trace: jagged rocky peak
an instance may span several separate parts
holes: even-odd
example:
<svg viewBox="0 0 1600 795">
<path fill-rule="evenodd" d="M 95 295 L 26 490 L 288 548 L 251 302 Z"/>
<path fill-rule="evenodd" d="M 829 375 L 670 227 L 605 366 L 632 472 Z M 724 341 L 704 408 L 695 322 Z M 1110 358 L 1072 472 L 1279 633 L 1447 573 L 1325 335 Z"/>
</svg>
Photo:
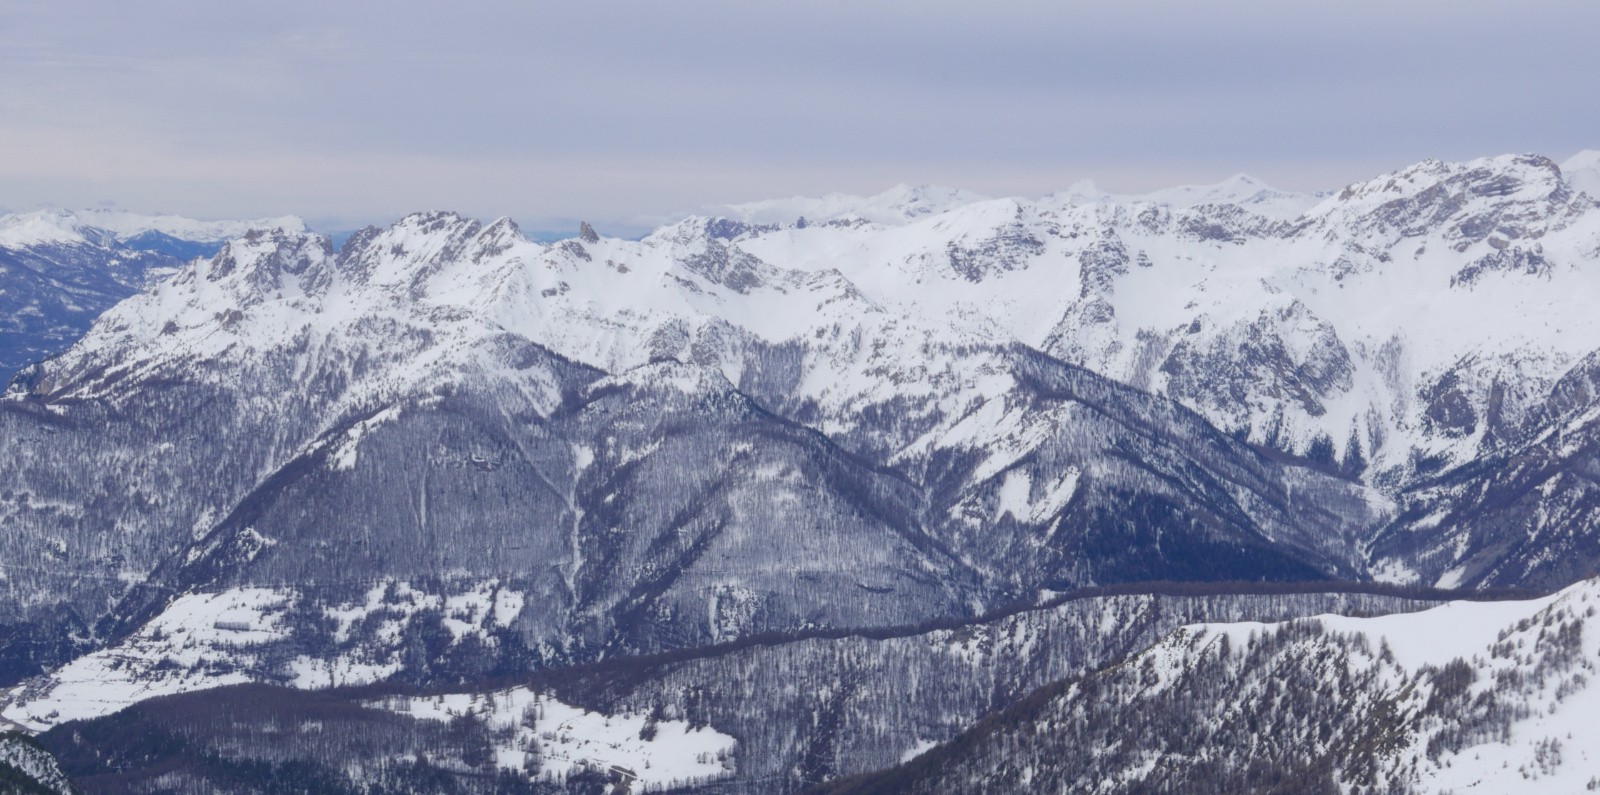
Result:
<svg viewBox="0 0 1600 795">
<path fill-rule="evenodd" d="M 293 217 L 247 221 L 201 221 L 173 216 L 146 216 L 112 210 L 46 210 L 0 217 L 0 319 L 0 381 L 8 381 L 15 369 L 59 355 L 106 311 L 152 282 L 181 276 L 186 263 L 215 256 L 228 240 L 241 240 L 254 229 L 254 241 L 280 234 L 304 234 L 304 223 Z M 264 291 L 251 286 L 250 291 L 276 293 L 278 276 L 271 275 Z M 293 255 L 280 264 L 296 271 Z M 224 271 L 238 266 L 223 263 Z M 191 267 L 188 278 L 196 278 Z"/>
<path fill-rule="evenodd" d="M 432 211 L 409 214 L 385 229 L 368 227 L 350 238 L 338 255 L 339 270 L 358 283 L 403 285 L 419 291 L 428 277 L 457 261 L 475 261 L 487 252 L 502 251 L 516 241 L 525 239 L 510 218 L 503 218 L 486 228 L 481 222 L 450 211 Z"/>
<path fill-rule="evenodd" d="M 189 296 L 190 300 L 216 303 L 219 289 L 229 297 L 228 303 L 242 307 L 257 304 L 267 300 L 323 295 L 334 279 L 332 243 L 327 237 L 315 233 L 260 229 L 248 231 L 241 237 L 228 241 L 211 257 L 191 260 L 155 291 L 138 294 L 132 300 L 133 304 L 154 302 L 162 306 L 180 294 Z M 122 314 L 132 310 L 118 305 L 107 316 Z M 214 305 L 212 311 L 223 311 Z"/>
<path fill-rule="evenodd" d="M 485 227 L 480 221 L 465 217 L 453 211 L 426 211 L 406 215 L 374 237 L 367 245 L 377 253 L 396 260 L 406 259 L 418 261 L 444 253 L 451 253 L 466 241 L 478 235 Z"/>
<path fill-rule="evenodd" d="M 1309 223 L 1332 236 L 1350 230 L 1381 233 L 1395 243 L 1400 239 L 1439 235 L 1459 251 L 1490 238 L 1502 241 L 1541 237 L 1548 232 L 1564 227 L 1578 214 L 1592 206 L 1592 202 L 1574 202 L 1577 197 L 1552 159 L 1538 155 L 1506 155 L 1458 163 L 1428 160 L 1405 169 L 1351 185 L 1307 214 Z"/>
<path fill-rule="evenodd" d="M 281 229 L 248 231 L 243 237 L 230 241 L 210 260 L 196 260 L 191 269 L 194 275 L 211 282 L 233 281 L 248 288 L 241 296 L 257 300 L 285 289 L 288 280 L 294 280 L 304 294 L 318 294 L 326 289 L 332 278 L 330 263 L 333 251 L 330 239 L 322 235 L 290 232 Z"/>
<path fill-rule="evenodd" d="M 932 231 L 950 236 L 945 252 L 950 268 L 963 279 L 972 282 L 979 282 L 998 274 L 1026 267 L 1028 261 L 1044 252 L 1047 246 L 1040 235 L 1043 226 L 1033 205 L 1013 199 L 1001 199 L 973 203 L 947 213 L 935 221 L 930 221 Z"/>
<path fill-rule="evenodd" d="M 1264 307 L 1256 317 L 1239 319 L 1229 325 L 1203 323 L 1198 319 L 1174 340 L 1172 348 L 1160 365 L 1166 390 L 1221 421 L 1223 427 L 1248 429 L 1253 440 L 1277 448 L 1304 450 L 1310 440 L 1289 438 L 1284 422 L 1284 413 L 1307 418 L 1324 417 L 1328 403 L 1337 401 L 1352 389 L 1355 364 L 1333 327 L 1298 300 L 1280 293 L 1272 306 Z M 1252 428 L 1252 416 L 1274 417 L 1272 423 Z"/>
<path fill-rule="evenodd" d="M 757 224 L 720 216 L 696 216 L 685 220 L 683 231 L 717 240 L 732 241 L 750 234 L 761 234 L 778 230 L 781 226 L 777 224 Z"/>
<path fill-rule="evenodd" d="M 1475 196 L 1506 197 L 1532 186 L 1536 195 L 1548 195 L 1561 180 L 1561 168 L 1545 156 L 1533 154 L 1491 156 L 1461 163 L 1429 159 L 1395 172 L 1346 186 L 1334 199 L 1341 203 L 1356 202 L 1382 204 L 1399 197 L 1424 193 L 1441 187 L 1458 189 Z"/>
<path fill-rule="evenodd" d="M 1114 231 L 1110 231 L 1082 250 L 1078 256 L 1080 267 L 1080 298 L 1086 299 L 1092 296 L 1104 296 L 1113 292 L 1116 279 L 1129 273 L 1130 254 L 1120 237 Z"/>
<path fill-rule="evenodd" d="M 721 286 L 736 293 L 747 294 L 771 281 L 775 274 L 771 266 L 736 246 L 712 237 L 704 240 L 702 245 L 684 255 L 680 261 L 683 269 L 711 284 Z"/>
<path fill-rule="evenodd" d="M 481 262 L 501 255 L 511 250 L 519 244 L 528 242 L 519 225 L 509 217 L 500 217 L 480 231 L 469 253 L 470 259 L 475 262 Z"/>
<path fill-rule="evenodd" d="M 733 242 L 750 235 L 758 235 L 780 230 L 782 225 L 775 223 L 756 223 L 725 215 L 691 215 L 675 223 L 659 228 L 646 237 L 645 241 L 658 245 L 696 246 L 705 241 Z"/>
<path fill-rule="evenodd" d="M 227 367 L 270 368 L 279 357 L 296 355 L 314 340 L 371 364 L 380 359 L 397 361 L 433 348 L 438 340 L 449 339 L 476 349 L 491 331 L 469 307 L 481 306 L 496 274 L 519 261 L 509 250 L 526 245 L 530 256 L 543 248 L 525 239 L 512 221 L 503 218 L 488 226 L 452 213 L 420 213 L 405 217 L 386 229 L 368 228 L 354 235 L 337 254 L 326 236 L 280 229 L 254 230 L 227 242 L 213 258 L 192 260 L 173 275 L 107 311 L 78 345 L 50 363 L 48 377 L 36 381 L 50 388 L 94 395 L 113 382 L 101 376 L 125 372 L 132 364 L 152 373 L 163 368 L 179 371 L 198 362 L 220 366 L 226 351 Z M 449 371 L 455 364 L 429 364 L 405 378 Z M 132 381 L 116 388 L 137 388 Z"/>
</svg>

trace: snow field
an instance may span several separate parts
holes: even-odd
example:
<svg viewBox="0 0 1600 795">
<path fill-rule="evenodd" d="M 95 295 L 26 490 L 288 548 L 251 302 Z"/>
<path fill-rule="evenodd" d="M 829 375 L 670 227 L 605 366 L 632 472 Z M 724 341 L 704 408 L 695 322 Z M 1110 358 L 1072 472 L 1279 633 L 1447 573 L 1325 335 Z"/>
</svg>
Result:
<svg viewBox="0 0 1600 795">
<path fill-rule="evenodd" d="M 446 721 L 468 715 L 486 723 L 491 730 L 511 731 L 495 748 L 498 766 L 511 771 L 522 771 L 530 754 L 538 759 L 540 778 L 558 779 L 585 767 L 628 771 L 634 783 L 643 786 L 663 786 L 703 781 L 729 774 L 735 739 L 708 728 L 692 728 L 685 721 L 657 720 L 638 714 L 607 715 L 570 706 L 552 697 L 521 687 L 488 693 L 447 695 L 382 701 L 374 705 L 420 719 Z"/>
</svg>

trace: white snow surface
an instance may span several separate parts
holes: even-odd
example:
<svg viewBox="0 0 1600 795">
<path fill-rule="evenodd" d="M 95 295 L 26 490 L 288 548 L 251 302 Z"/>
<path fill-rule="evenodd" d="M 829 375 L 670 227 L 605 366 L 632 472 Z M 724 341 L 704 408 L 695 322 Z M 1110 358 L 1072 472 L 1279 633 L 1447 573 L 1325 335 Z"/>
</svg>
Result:
<svg viewBox="0 0 1600 795">
<path fill-rule="evenodd" d="M 193 594 L 179 597 L 162 613 L 121 644 L 83 656 L 48 674 L 17 685 L 0 699 L 0 715 L 34 731 L 43 731 L 60 722 L 106 716 L 145 699 L 252 681 L 241 669 L 249 647 L 285 637 L 279 618 L 289 599 L 284 593 L 264 588 L 240 588 L 212 594 Z"/>
<path fill-rule="evenodd" d="M 439 609 L 455 643 L 474 635 L 481 643 L 494 644 L 493 630 L 510 626 L 524 608 L 526 596 L 493 580 L 454 583 L 449 593 L 427 593 L 403 581 L 387 580 L 377 583 L 361 602 L 322 607 L 323 614 L 336 623 L 333 639 L 340 648 L 325 658 L 295 657 L 282 671 L 273 671 L 265 647 L 292 637 L 282 618 L 301 598 L 295 590 L 246 587 L 183 595 L 127 639 L 24 682 L 0 695 L 0 716 L 36 732 L 66 721 L 106 716 L 145 699 L 269 679 L 307 690 L 382 681 L 401 669 L 400 655 L 409 619 L 421 610 Z M 375 634 L 366 644 L 349 643 L 353 625 L 373 617 L 377 619 Z"/>
<path fill-rule="evenodd" d="M 603 770 L 619 768 L 631 772 L 634 784 L 648 788 L 704 782 L 730 773 L 736 739 L 708 728 L 693 728 L 679 720 L 650 720 L 649 716 L 634 714 L 609 715 L 581 709 L 521 686 L 488 693 L 465 693 L 380 701 L 374 705 L 421 719 L 446 721 L 469 715 L 484 722 L 499 740 L 495 750 L 499 768 L 521 772 L 530 753 L 539 758 L 541 778 L 558 779 L 585 767 Z M 647 723 L 655 733 L 647 740 Z"/>
</svg>

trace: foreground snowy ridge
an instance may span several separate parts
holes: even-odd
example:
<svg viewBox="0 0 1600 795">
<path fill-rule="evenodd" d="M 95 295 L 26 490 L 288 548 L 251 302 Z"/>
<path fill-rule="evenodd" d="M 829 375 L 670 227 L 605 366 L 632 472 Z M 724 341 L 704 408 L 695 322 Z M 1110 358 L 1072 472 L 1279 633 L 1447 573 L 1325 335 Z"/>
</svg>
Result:
<svg viewBox="0 0 1600 795">
<path fill-rule="evenodd" d="M 1600 604 L 1600 581 L 1590 580 L 1539 600 L 1492 603 L 1454 603 L 1424 611 L 1369 618 L 1322 616 L 1277 623 L 1198 624 L 1178 629 L 1158 643 L 1118 664 L 1038 691 L 945 746 L 928 749 L 897 769 L 840 783 L 837 792 L 945 792 L 980 787 L 1001 791 L 1236 791 L 1278 784 L 1303 792 L 1377 791 L 1419 793 L 1591 791 L 1600 779 L 1600 728 L 1594 721 L 1600 694 L 1590 683 L 1600 665 L 1600 639 L 1590 625 Z"/>
</svg>

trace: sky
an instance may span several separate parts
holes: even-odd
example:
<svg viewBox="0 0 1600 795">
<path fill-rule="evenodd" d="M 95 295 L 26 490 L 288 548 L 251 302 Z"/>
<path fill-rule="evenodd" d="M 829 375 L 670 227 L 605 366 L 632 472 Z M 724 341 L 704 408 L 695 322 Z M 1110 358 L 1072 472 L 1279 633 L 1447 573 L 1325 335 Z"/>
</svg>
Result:
<svg viewBox="0 0 1600 795">
<path fill-rule="evenodd" d="M 992 196 L 1039 196 L 1088 178 L 1116 193 L 1218 181 L 1243 171 L 1285 190 L 1332 189 L 1431 157 L 1458 160 L 1517 151 L 1562 158 L 1599 145 L 1600 5 L 1592 0 L 1442 1 L 980 2 L 675 0 L 671 2 L 410 2 L 147 0 L 136 3 L 6 0 L 0 18 L 0 209 L 109 206 L 214 219 L 298 214 L 322 229 L 350 228 L 425 209 L 451 209 L 486 219 L 508 214 L 528 229 L 567 228 L 586 218 L 608 233 L 633 232 L 705 205 L 832 192 L 872 194 L 899 183 L 952 185 Z"/>
</svg>

